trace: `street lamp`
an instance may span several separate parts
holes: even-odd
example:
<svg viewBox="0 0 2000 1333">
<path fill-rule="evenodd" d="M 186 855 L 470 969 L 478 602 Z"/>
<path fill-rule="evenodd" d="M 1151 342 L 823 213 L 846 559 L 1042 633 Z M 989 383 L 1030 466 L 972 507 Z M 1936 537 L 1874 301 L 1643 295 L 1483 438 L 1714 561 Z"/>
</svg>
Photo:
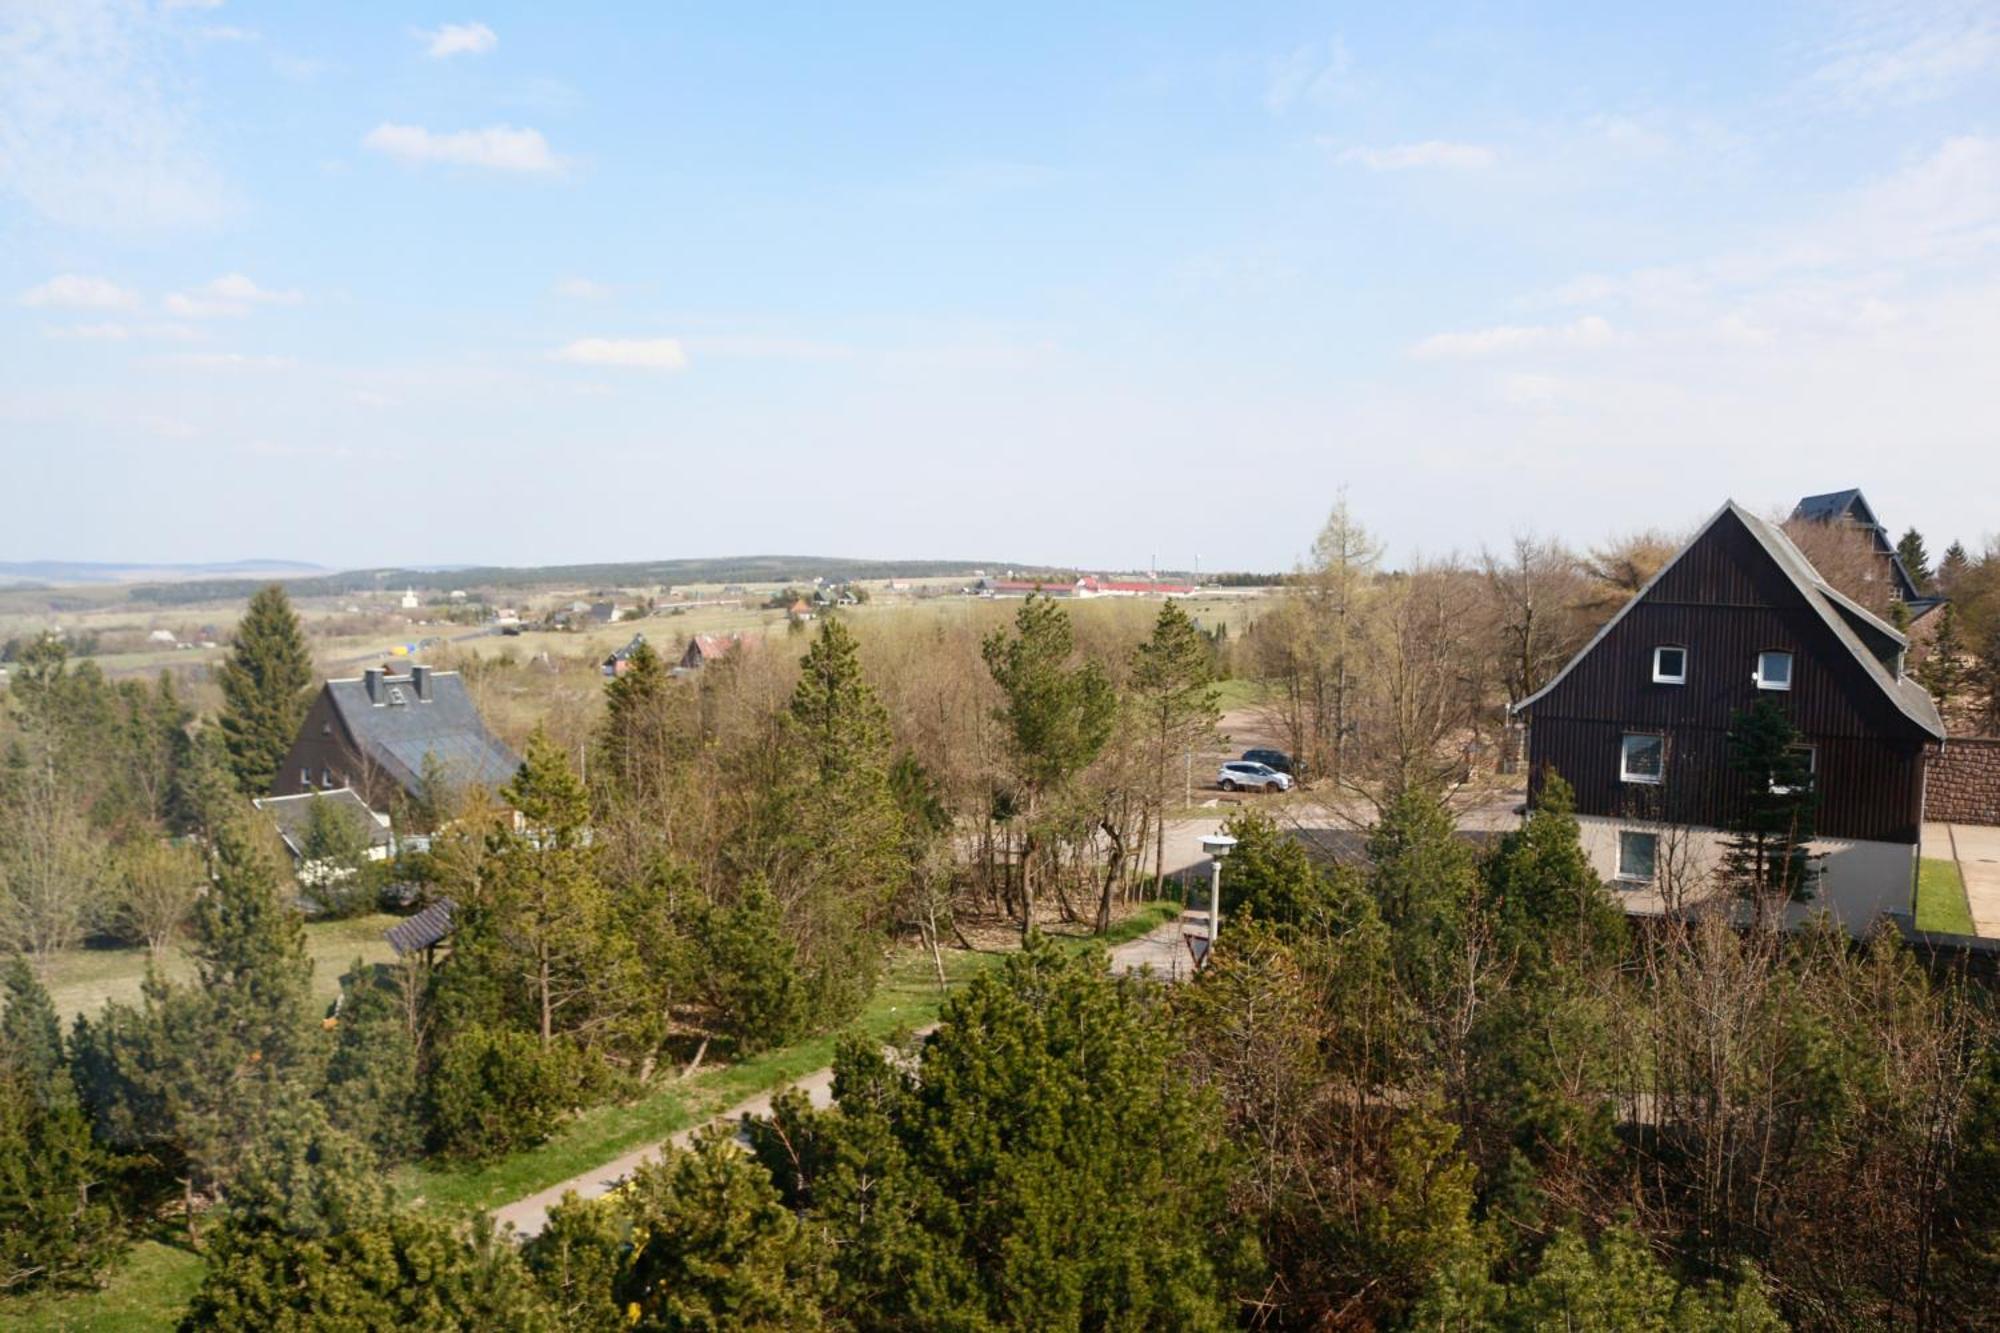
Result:
<svg viewBox="0 0 2000 1333">
<path fill-rule="evenodd" d="M 1237 839 L 1225 833 L 1219 832 L 1202 836 L 1200 842 L 1203 851 L 1210 856 L 1212 868 L 1209 919 L 1209 939 L 1211 948 L 1219 933 L 1220 915 L 1220 888 L 1223 862 L 1236 845 Z"/>
</svg>

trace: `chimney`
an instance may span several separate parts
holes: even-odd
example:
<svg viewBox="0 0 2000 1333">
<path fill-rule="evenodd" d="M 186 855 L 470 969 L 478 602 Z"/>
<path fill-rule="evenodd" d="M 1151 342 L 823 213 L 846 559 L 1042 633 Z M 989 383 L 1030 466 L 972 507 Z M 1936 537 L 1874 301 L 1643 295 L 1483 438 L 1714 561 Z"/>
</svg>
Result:
<svg viewBox="0 0 2000 1333">
<path fill-rule="evenodd" d="M 411 665 L 410 674 L 416 697 L 419 702 L 430 702 L 432 698 L 432 667 L 428 665 Z"/>
<path fill-rule="evenodd" d="M 383 671 L 379 668 L 367 668 L 363 674 L 364 687 L 371 704 L 380 705 L 384 702 L 382 685 Z"/>
</svg>

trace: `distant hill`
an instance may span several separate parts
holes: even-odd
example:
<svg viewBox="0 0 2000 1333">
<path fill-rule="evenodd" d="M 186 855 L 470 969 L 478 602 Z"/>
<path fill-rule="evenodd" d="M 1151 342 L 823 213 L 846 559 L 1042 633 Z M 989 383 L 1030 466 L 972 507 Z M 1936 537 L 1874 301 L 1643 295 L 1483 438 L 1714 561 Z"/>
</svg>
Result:
<svg viewBox="0 0 2000 1333">
<path fill-rule="evenodd" d="M 441 567 L 396 567 L 329 573 L 313 570 L 297 573 L 276 572 L 221 583 L 207 577 L 144 583 L 131 589 L 134 600 L 171 604 L 246 596 L 265 581 L 279 580 L 294 596 L 307 597 L 404 589 L 443 590 L 454 588 L 527 588 L 552 585 L 592 588 L 641 587 L 655 585 L 809 583 L 814 580 L 969 577 L 974 569 L 1035 568 L 1018 562 L 990 560 L 870 560 L 809 556 L 755 555 L 751 556 L 529 567 L 473 566 Z"/>
<path fill-rule="evenodd" d="M 174 564 L 54 561 L 0 562 L 0 584 L 11 583 L 51 585 L 145 583 L 165 581 L 200 582 L 215 580 L 287 580 L 328 574 L 326 567 L 305 562 L 269 559 L 252 559 L 227 562 Z"/>
</svg>

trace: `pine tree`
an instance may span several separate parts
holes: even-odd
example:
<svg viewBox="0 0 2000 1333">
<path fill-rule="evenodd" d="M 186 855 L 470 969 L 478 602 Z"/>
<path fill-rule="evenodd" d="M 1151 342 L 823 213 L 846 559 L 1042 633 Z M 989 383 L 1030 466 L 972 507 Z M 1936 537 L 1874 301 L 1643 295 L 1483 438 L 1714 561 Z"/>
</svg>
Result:
<svg viewBox="0 0 2000 1333">
<path fill-rule="evenodd" d="M 1025 830 L 1020 864 L 1019 899 L 1023 938 L 1035 930 L 1034 865 L 1040 842 L 1038 820 L 1046 797 L 1062 788 L 1103 750 L 1115 725 L 1118 705 L 1115 691 L 1101 666 L 1092 660 L 1073 664 L 1074 633 L 1067 614 L 1048 596 L 1030 595 L 1017 613 L 1013 635 L 998 630 L 983 641 L 982 655 L 993 678 L 1007 698 L 995 716 L 1007 729 L 1017 800 Z"/>
<path fill-rule="evenodd" d="M 1896 553 L 1914 582 L 1919 592 L 1927 591 L 1934 579 L 1924 538 L 1916 528 L 1910 526 L 1897 542 Z"/>
<path fill-rule="evenodd" d="M 416 1155 L 423 1141 L 420 1052 L 412 1018 L 390 970 L 366 965 L 358 957 L 342 981 L 342 999 L 337 1020 L 335 1044 L 328 1062 L 324 1098 L 333 1124 L 369 1145 L 384 1160 L 396 1162 Z"/>
<path fill-rule="evenodd" d="M 482 892 L 461 896 L 467 909 L 462 945 L 471 943 L 470 960 L 490 970 L 503 987 L 512 1016 L 536 1032 L 545 1049 L 565 1035 L 614 1049 L 648 1044 L 644 1028 L 658 1017 L 629 937 L 619 931 L 610 896 L 599 877 L 589 829 L 589 795 L 561 752 L 539 727 L 529 740 L 522 767 L 501 794 L 524 820 L 525 833 L 502 832 L 493 841 Z"/>
<path fill-rule="evenodd" d="M 1155 622 L 1151 637 L 1134 648 L 1129 685 L 1143 720 L 1151 753 L 1155 834 L 1155 898 L 1164 895 L 1164 861 L 1165 815 L 1176 757 L 1208 740 L 1220 718 L 1218 695 L 1213 686 L 1212 647 L 1175 600 L 1168 598 Z"/>
<path fill-rule="evenodd" d="M 267 794 L 296 736 L 308 705 L 305 692 L 312 682 L 312 663 L 301 626 L 281 585 L 272 584 L 255 593 L 237 630 L 231 658 L 221 669 L 219 681 L 225 701 L 220 723 L 239 790 L 250 795 Z"/>
<path fill-rule="evenodd" d="M 1971 567 L 1971 562 L 1962 543 L 1954 540 L 1947 548 L 1937 568 L 1935 580 L 1938 590 L 1946 595 L 1951 595 L 1958 583 Z"/>
<path fill-rule="evenodd" d="M 26 963 L 16 955 L 0 971 L 5 1008 L 0 1013 L 0 1295 L 36 1287 L 84 1284 L 116 1253 L 118 1239 L 113 1211 L 93 1193 L 107 1171 L 74 1093 L 52 1002 Z"/>
<path fill-rule="evenodd" d="M 606 712 L 598 734 L 599 761 L 592 780 L 601 779 L 621 797 L 644 803 L 662 795 L 666 775 L 661 769 L 662 762 L 674 752 L 675 736 L 669 709 L 673 681 L 651 644 L 641 640 L 629 655 L 624 673 L 611 679 L 605 687 Z"/>
<path fill-rule="evenodd" d="M 306 820 L 300 839 L 296 876 L 321 916 L 341 918 L 374 909 L 377 899 L 377 877 L 371 873 L 369 831 L 360 812 L 319 794 L 309 800 Z"/>
<path fill-rule="evenodd" d="M 1961 693 L 1966 680 L 1965 648 L 1956 606 L 1949 602 L 1937 611 L 1937 626 L 1922 663 L 1914 673 L 1918 681 L 1933 697 L 1941 713 L 1945 712 Z"/>
<path fill-rule="evenodd" d="M 1813 894 L 1814 860 L 1809 846 L 1814 837 L 1817 803 L 1810 758 L 1792 721 L 1769 699 L 1762 699 L 1751 709 L 1733 714 L 1728 735 L 1730 765 L 1741 783 L 1741 793 L 1729 824 L 1722 872 L 1732 891 L 1769 915 L 1785 902 L 1808 900 Z"/>
<path fill-rule="evenodd" d="M 1534 805 L 1519 830 L 1507 834 L 1485 866 L 1489 892 L 1507 948 L 1529 966 L 1574 969 L 1616 957 L 1624 939 L 1625 916 L 1593 868 L 1583 848 L 1572 787 L 1558 775 L 1549 772 L 1540 785 Z"/>
<path fill-rule="evenodd" d="M 818 1233 L 785 1209 L 766 1169 L 740 1151 L 728 1132 L 713 1132 L 700 1137 L 693 1148 L 639 1167 L 616 1200 L 615 1208 L 630 1224 L 633 1237 L 613 1277 L 612 1300 L 625 1311 L 629 1327 L 644 1330 L 743 1329 L 808 1329 L 822 1326 L 821 1302 L 830 1276 Z"/>
<path fill-rule="evenodd" d="M 78 1022 L 73 1060 L 104 1142 L 181 1159 L 187 1195 L 228 1185 L 272 1101 L 294 1086 L 318 1084 L 323 1036 L 312 1015 L 311 970 L 300 913 L 285 898 L 277 870 L 243 826 L 229 822 L 217 833 L 215 880 L 195 908 L 189 951 L 196 971 L 191 983 L 174 984 L 149 968 L 139 1009 L 112 1003 L 94 1023 Z"/>
<path fill-rule="evenodd" d="M 208 1253 L 204 1279 L 179 1326 L 186 1333 L 264 1333 L 268 1330 L 422 1330 L 426 1333 L 477 1333 L 505 1329 L 512 1333 L 551 1333 L 557 1326 L 511 1240 L 496 1235 L 489 1223 L 475 1222 L 471 1228 L 416 1210 L 393 1212 L 370 1227 L 323 1236 L 300 1236 L 269 1227 L 232 1221 L 221 1229 Z"/>
<path fill-rule="evenodd" d="M 840 1279 L 835 1317 L 862 1329 L 1015 1327 L 1220 1329 L 1234 1322 L 1237 1286 L 1256 1271 L 1256 1249 L 1228 1202 L 1238 1163 L 1211 1093 L 1193 1087 L 1172 1019 L 1144 990 L 1105 975 L 1102 955 L 1068 955 L 1043 942 L 1031 945 L 947 1001 L 940 1028 L 918 1050 L 913 1067 L 892 1061 L 872 1042 L 848 1041 L 836 1057 L 835 1111 L 815 1112 L 799 1097 L 783 1099 L 770 1121 L 751 1123 L 751 1142 L 789 1204 L 825 1232 Z"/>
</svg>

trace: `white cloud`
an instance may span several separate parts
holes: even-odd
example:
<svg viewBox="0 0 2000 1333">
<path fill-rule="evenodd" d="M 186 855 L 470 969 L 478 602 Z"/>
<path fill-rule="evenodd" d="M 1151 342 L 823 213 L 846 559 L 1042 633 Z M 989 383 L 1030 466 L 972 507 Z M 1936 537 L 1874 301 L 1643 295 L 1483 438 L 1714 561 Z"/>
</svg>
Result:
<svg viewBox="0 0 2000 1333">
<path fill-rule="evenodd" d="M 20 304 L 31 307 L 73 309 L 131 309 L 141 303 L 138 294 L 101 277 L 63 273 L 23 293 L 19 299 Z"/>
<path fill-rule="evenodd" d="M 688 360 L 682 342 L 672 338 L 636 339 L 585 338 L 577 340 L 551 353 L 553 359 L 576 364 L 676 371 L 684 370 Z"/>
<path fill-rule="evenodd" d="M 162 0 L 161 8 L 166 11 L 187 10 L 212 10 L 222 7 L 226 0 Z"/>
<path fill-rule="evenodd" d="M 1308 43 L 1269 64 L 1264 101 L 1267 110 L 1280 115 L 1299 104 L 1325 105 L 1354 93 L 1352 58 L 1342 39 L 1337 36 L 1326 42 Z"/>
<path fill-rule="evenodd" d="M 1435 334 L 1422 340 L 1411 348 L 1411 356 L 1422 360 L 1479 358 L 1553 347 L 1578 348 L 1601 347 L 1613 341 L 1614 333 L 1608 322 L 1598 316 L 1585 316 L 1566 326 L 1535 326 L 1503 325 L 1472 331 Z"/>
<path fill-rule="evenodd" d="M 133 339 L 193 340 L 199 336 L 196 330 L 186 325 L 174 323 L 130 324 L 118 322 L 100 322 L 48 327 L 43 331 L 48 338 L 58 340 L 103 341 L 121 342 Z"/>
<path fill-rule="evenodd" d="M 294 358 L 279 355 L 234 353 L 186 353 L 163 358 L 164 364 L 191 369 L 217 371 L 270 371 L 290 368 L 297 364 Z"/>
<path fill-rule="evenodd" d="M 247 276 L 238 273 L 223 276 L 191 291 L 174 293 L 167 296 L 164 303 L 170 313 L 187 318 L 242 317 L 258 306 L 298 304 L 302 299 L 301 292 L 286 290 L 273 291 L 261 288 Z"/>
<path fill-rule="evenodd" d="M 228 198 L 218 175 L 189 140 L 188 123 L 196 99 L 177 71 L 184 40 L 156 10 L 124 0 L 62 0 L 58 3 L 0 5 L 0 197 L 15 196 L 35 212 L 60 224 L 109 231 L 136 231 L 210 224 L 227 212 Z"/>
<path fill-rule="evenodd" d="M 547 173 L 559 170 L 564 163 L 552 154 L 542 134 L 535 129 L 500 126 L 458 132 L 434 132 L 421 127 L 381 123 L 362 140 L 363 147 L 411 163 L 442 163 L 527 173 Z"/>
<path fill-rule="evenodd" d="M 427 54 L 433 59 L 442 59 L 461 54 L 479 55 L 489 53 L 497 47 L 498 39 L 493 30 L 484 23 L 475 22 L 463 24 L 445 24 L 434 30 L 419 30 L 416 34 L 427 46 Z"/>
<path fill-rule="evenodd" d="M 587 301 L 598 301 L 610 299 L 615 293 L 615 288 L 608 284 L 581 277 L 571 277 L 557 281 L 552 288 L 554 294 L 569 299 Z"/>
<path fill-rule="evenodd" d="M 1387 171 L 1426 168 L 1473 170 L 1491 167 L 1497 160 L 1497 153 L 1492 148 L 1481 145 L 1435 140 L 1378 147 L 1352 147 L 1339 152 L 1338 161 L 1360 165 L 1372 171 Z"/>
<path fill-rule="evenodd" d="M 2000 13 L 1980 0 L 1928 0 L 1921 4 L 1871 3 L 1851 5 L 1840 26 L 1840 35 L 1818 54 L 1821 62 L 1811 73 L 1807 86 L 1828 92 L 1843 103 L 1858 104 L 1934 101 L 2000 66 Z"/>
</svg>

